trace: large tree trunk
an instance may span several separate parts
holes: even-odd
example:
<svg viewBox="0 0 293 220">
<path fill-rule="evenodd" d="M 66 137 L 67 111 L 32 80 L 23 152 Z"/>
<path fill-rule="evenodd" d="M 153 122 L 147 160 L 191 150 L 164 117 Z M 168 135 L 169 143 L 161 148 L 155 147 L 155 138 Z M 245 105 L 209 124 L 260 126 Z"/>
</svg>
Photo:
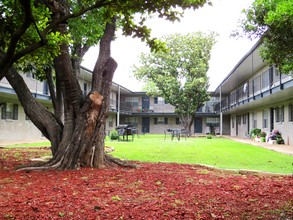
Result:
<svg viewBox="0 0 293 220">
<path fill-rule="evenodd" d="M 99 56 L 93 72 L 92 83 L 92 91 L 82 100 L 80 88 L 77 82 L 77 77 L 73 70 L 70 60 L 68 48 L 62 47 L 61 55 L 55 60 L 57 79 L 60 79 L 61 88 L 64 98 L 64 126 L 62 132 L 62 138 L 57 150 L 53 154 L 53 158 L 46 164 L 40 167 L 24 168 L 22 169 L 59 169 L 63 170 L 70 169 L 77 169 L 81 167 L 94 167 L 99 168 L 115 164 L 128 166 L 132 166 L 118 159 L 106 154 L 104 150 L 105 127 L 109 109 L 109 96 L 111 89 L 113 75 L 117 67 L 117 63 L 110 55 L 110 44 L 115 32 L 115 21 L 112 23 L 107 24 L 103 38 L 101 39 Z"/>
</svg>

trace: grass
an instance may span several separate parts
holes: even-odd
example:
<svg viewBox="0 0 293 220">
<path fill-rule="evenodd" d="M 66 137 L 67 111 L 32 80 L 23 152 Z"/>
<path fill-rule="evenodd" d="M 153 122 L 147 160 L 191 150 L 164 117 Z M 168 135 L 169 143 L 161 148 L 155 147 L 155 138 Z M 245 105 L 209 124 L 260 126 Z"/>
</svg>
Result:
<svg viewBox="0 0 293 220">
<path fill-rule="evenodd" d="M 12 148 L 27 147 L 50 147 L 51 145 L 49 141 L 44 141 L 44 142 L 29 143 L 25 143 L 10 145 L 6 147 L 8 148 Z"/>
<path fill-rule="evenodd" d="M 179 141 L 175 140 L 171 141 L 169 137 L 165 140 L 163 135 L 146 135 L 139 138 L 135 137 L 135 141 L 125 142 L 111 141 L 107 140 L 105 145 L 114 147 L 115 151 L 111 154 L 122 159 L 150 162 L 173 162 L 187 164 L 204 164 L 226 169 L 236 169 L 253 170 L 276 173 L 293 174 L 293 156 L 288 155 L 247 144 L 234 141 L 226 138 L 214 137 L 211 140 L 203 137 L 199 138 L 188 138 L 187 140 L 183 139 Z"/>
<path fill-rule="evenodd" d="M 276 152 L 259 147 L 234 141 L 226 138 L 214 137 L 211 140 L 204 137 L 189 138 L 178 141 L 175 139 L 171 142 L 169 135 L 165 141 L 164 139 L 164 135 L 149 135 L 140 135 L 140 137 L 135 136 L 134 141 L 124 142 L 110 141 L 107 136 L 105 145 L 116 148 L 112 155 L 123 159 L 147 162 L 173 162 L 185 164 L 203 164 L 226 169 L 236 169 L 253 170 L 276 173 L 293 174 L 293 156 L 288 155 Z M 20 144 L 9 146 L 9 148 L 20 147 L 41 147 L 50 146 L 50 142 L 40 142 L 38 143 L 34 143 Z"/>
</svg>

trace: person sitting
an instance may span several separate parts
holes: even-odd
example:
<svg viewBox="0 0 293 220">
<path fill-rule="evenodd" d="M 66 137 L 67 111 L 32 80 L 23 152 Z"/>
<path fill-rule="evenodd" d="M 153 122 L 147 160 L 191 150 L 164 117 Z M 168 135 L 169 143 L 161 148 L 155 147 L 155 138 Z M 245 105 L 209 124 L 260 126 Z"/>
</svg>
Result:
<svg viewBox="0 0 293 220">
<path fill-rule="evenodd" d="M 267 142 L 269 142 L 271 140 L 276 140 L 276 136 L 279 134 L 278 130 L 276 130 L 274 129 L 267 137 Z"/>
</svg>

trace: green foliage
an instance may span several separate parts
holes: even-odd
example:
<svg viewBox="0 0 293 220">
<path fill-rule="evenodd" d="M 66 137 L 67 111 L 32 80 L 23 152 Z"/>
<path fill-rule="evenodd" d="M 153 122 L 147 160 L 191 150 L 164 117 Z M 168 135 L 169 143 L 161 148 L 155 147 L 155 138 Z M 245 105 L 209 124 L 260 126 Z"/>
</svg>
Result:
<svg viewBox="0 0 293 220">
<path fill-rule="evenodd" d="M 65 1 L 61 4 L 58 0 L 48 1 L 23 1 L 3 0 L 0 4 L 0 51 L 9 54 L 8 58 L 13 57 L 13 62 L 18 69 L 25 72 L 30 71 L 34 73 L 38 79 L 44 80 L 43 70 L 51 66 L 54 60 L 60 53 L 60 44 L 70 45 L 70 49 L 72 57 L 81 59 L 88 48 L 97 44 L 103 34 L 106 23 L 116 17 L 118 25 L 124 35 L 140 38 L 148 44 L 152 51 L 164 50 L 165 44 L 155 38 L 151 37 L 151 31 L 145 24 L 146 20 L 151 14 L 172 21 L 179 20 L 185 9 L 196 9 L 201 6 L 210 1 L 202 0 L 187 0 L 183 1 L 169 0 L 159 0 L 139 1 L 122 1 L 116 2 L 108 1 L 98 2 L 93 0 L 85 1 Z M 68 34 L 61 35 L 56 29 L 60 23 L 63 24 L 68 24 Z M 56 12 L 60 11 L 61 8 L 62 13 L 56 16 Z"/>
<path fill-rule="evenodd" d="M 206 102 L 209 97 L 207 92 L 208 86 L 208 79 L 206 73 L 208 69 L 208 62 L 210 58 L 210 53 L 215 40 L 216 33 L 210 33 L 208 36 L 200 32 L 189 34 L 186 35 L 175 34 L 164 37 L 163 41 L 166 41 L 167 51 L 153 52 L 149 54 L 142 54 L 140 58 L 140 66 L 134 66 L 134 73 L 137 79 L 148 82 L 148 95 L 155 95 L 160 94 L 169 103 L 175 106 L 175 111 L 179 114 L 184 115 L 192 114 Z"/>
<path fill-rule="evenodd" d="M 212 139 L 212 135 L 209 134 L 207 137 L 207 139 Z"/>
<path fill-rule="evenodd" d="M 276 136 L 276 142 L 279 144 L 284 144 L 284 141 L 281 135 L 280 134 Z"/>
<path fill-rule="evenodd" d="M 255 0 L 253 4 L 246 10 L 244 12 L 246 16 L 246 19 L 242 21 L 242 27 L 246 34 L 250 37 L 262 37 L 264 47 L 261 48 L 261 56 L 268 64 L 272 65 L 276 65 L 280 72 L 289 73 L 293 68 L 293 1 L 287 0 Z"/>
<path fill-rule="evenodd" d="M 255 128 L 251 130 L 250 133 L 251 137 L 255 137 L 260 135 L 261 133 L 261 129 L 257 128 Z"/>
<path fill-rule="evenodd" d="M 261 132 L 259 136 L 262 137 L 266 137 L 266 133 L 265 132 Z"/>
<path fill-rule="evenodd" d="M 110 132 L 110 139 L 113 140 L 117 140 L 119 137 L 118 131 L 114 129 L 111 131 Z"/>
</svg>

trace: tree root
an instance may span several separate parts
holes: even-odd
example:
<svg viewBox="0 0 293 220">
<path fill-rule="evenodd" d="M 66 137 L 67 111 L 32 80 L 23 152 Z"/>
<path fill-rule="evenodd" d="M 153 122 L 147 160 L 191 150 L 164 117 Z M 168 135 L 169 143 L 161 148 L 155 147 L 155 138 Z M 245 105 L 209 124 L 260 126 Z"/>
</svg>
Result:
<svg viewBox="0 0 293 220">
<path fill-rule="evenodd" d="M 125 167 L 133 168 L 137 168 L 138 166 L 137 164 L 133 164 L 127 161 L 122 160 L 118 158 L 116 158 L 109 154 L 105 154 L 105 160 L 107 164 L 111 166 L 115 165 Z"/>
<path fill-rule="evenodd" d="M 56 163 L 56 160 L 54 163 L 51 159 L 51 161 L 45 162 L 40 162 L 31 166 L 26 166 L 28 167 L 23 166 L 19 167 L 16 168 L 16 171 L 28 171 L 26 172 L 32 171 L 51 170 L 60 170 L 60 166 L 61 162 L 60 161 Z M 122 167 L 135 168 L 139 167 L 139 165 L 131 163 L 127 161 L 116 158 L 109 154 L 105 154 L 105 165 L 108 167 L 114 167 L 112 166 Z"/>
</svg>

